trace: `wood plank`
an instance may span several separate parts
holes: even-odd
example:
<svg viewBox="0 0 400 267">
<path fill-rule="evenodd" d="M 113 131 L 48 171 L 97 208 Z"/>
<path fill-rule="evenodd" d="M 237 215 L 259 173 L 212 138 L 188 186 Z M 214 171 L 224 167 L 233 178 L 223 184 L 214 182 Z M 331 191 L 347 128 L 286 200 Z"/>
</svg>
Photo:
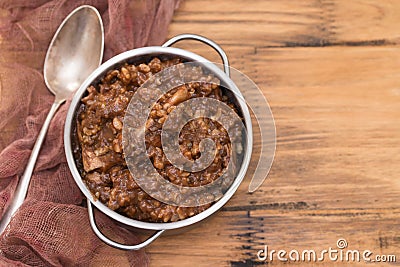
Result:
<svg viewBox="0 0 400 267">
<path fill-rule="evenodd" d="M 270 45 L 271 46 L 280 46 L 285 44 L 285 42 L 308 42 L 312 39 L 319 39 L 327 37 L 322 28 L 315 25 L 323 25 L 323 19 L 321 19 L 321 7 L 318 0 L 306 1 L 242 1 L 238 0 L 230 1 L 184 1 L 181 7 L 175 15 L 172 23 L 170 27 L 170 34 L 171 36 L 181 33 L 190 32 L 204 35 L 222 44 L 231 44 L 242 45 L 247 43 L 256 44 L 260 46 Z M 319 42 L 315 40 L 311 42 Z"/>
<path fill-rule="evenodd" d="M 400 32 L 398 29 L 398 15 L 400 11 L 400 7 L 397 0 L 374 1 L 372 0 L 359 0 L 355 1 L 339 0 L 332 1 L 326 1 L 331 3 L 330 9 L 332 14 L 331 19 L 331 27 L 334 32 L 335 39 L 340 42 L 354 42 L 377 41 L 377 44 L 392 43 L 399 44 Z"/>
<path fill-rule="evenodd" d="M 314 46 L 345 45 L 363 45 L 367 44 L 380 45 L 399 43 L 400 35 L 397 25 L 400 8 L 395 0 L 383 1 L 361 0 L 356 1 L 338 0 L 316 0 L 306 1 L 272 0 L 266 1 L 262 0 L 248 1 L 233 0 L 229 1 L 191 0 L 182 2 L 181 6 L 176 14 L 170 27 L 170 36 L 187 32 L 205 35 L 221 44 L 252 45 L 261 47 L 270 46 Z"/>
<path fill-rule="evenodd" d="M 287 209 L 282 206 L 265 211 L 223 211 L 205 223 L 190 231 L 176 236 L 165 236 L 160 238 L 149 247 L 152 266 L 252 266 L 263 263 L 257 259 L 256 253 L 266 245 L 275 250 L 284 249 L 288 251 L 294 249 L 301 251 L 308 249 L 319 251 L 331 247 L 336 249 L 336 243 L 339 238 L 345 238 L 348 243 L 348 249 L 370 250 L 377 254 L 396 254 L 400 247 L 399 242 L 400 236 L 395 227 L 399 227 L 400 210 L 388 212 L 386 216 L 382 216 L 381 210 L 376 213 L 344 212 L 333 214 L 329 211 L 325 213 L 306 209 L 304 212 Z M 330 262 L 327 258 L 321 266 L 342 266 L 343 262 Z M 277 266 L 286 265 L 275 258 L 272 265 Z M 379 228 L 375 227 L 379 223 Z"/>
</svg>

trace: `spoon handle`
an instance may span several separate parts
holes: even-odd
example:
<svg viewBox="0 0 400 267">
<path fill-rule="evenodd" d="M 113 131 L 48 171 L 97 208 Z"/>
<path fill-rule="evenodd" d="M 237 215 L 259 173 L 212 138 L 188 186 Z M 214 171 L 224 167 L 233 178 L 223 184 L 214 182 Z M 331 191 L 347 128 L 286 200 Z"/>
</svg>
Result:
<svg viewBox="0 0 400 267">
<path fill-rule="evenodd" d="M 52 106 L 40 131 L 31 153 L 31 154 L 24 172 L 19 181 L 15 191 L 13 198 L 10 203 L 2 217 L 0 223 L 0 236 L 6 228 L 10 221 L 12 217 L 25 200 L 32 175 L 39 153 L 51 121 L 53 117 L 57 110 L 63 102 L 55 101 Z"/>
</svg>

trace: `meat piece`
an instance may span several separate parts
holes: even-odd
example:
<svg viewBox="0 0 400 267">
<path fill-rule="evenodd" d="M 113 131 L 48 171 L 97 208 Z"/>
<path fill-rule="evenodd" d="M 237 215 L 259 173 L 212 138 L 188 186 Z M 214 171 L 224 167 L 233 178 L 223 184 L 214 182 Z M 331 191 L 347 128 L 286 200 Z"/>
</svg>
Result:
<svg viewBox="0 0 400 267">
<path fill-rule="evenodd" d="M 173 105 L 177 105 L 182 102 L 190 98 L 190 94 L 187 89 L 185 85 L 179 87 L 175 94 L 169 99 L 168 104 Z"/>
<path fill-rule="evenodd" d="M 101 157 L 96 156 L 96 154 L 92 151 L 90 151 L 84 147 L 82 149 L 82 158 L 84 170 L 87 172 L 89 172 L 96 169 L 105 167 L 104 166 L 104 164 L 100 158 Z"/>
</svg>

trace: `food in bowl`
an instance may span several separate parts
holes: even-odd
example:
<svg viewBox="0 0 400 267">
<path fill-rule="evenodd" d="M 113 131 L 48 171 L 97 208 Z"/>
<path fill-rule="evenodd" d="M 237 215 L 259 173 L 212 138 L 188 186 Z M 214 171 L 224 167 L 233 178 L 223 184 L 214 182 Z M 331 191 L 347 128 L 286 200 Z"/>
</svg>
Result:
<svg viewBox="0 0 400 267">
<path fill-rule="evenodd" d="M 173 65 L 181 64 L 182 60 L 178 58 L 166 59 L 162 60 L 155 57 L 149 61 L 138 64 L 124 64 L 107 72 L 98 83 L 90 85 L 87 89 L 87 93 L 82 99 L 77 112 L 76 121 L 74 147 L 74 155 L 78 169 L 84 182 L 94 197 L 113 210 L 130 218 L 148 222 L 173 222 L 193 216 L 209 208 L 213 203 L 195 207 L 183 207 L 170 205 L 154 199 L 139 187 L 130 173 L 124 158 L 122 135 L 124 116 L 131 99 L 140 86 L 153 75 Z M 188 160 L 197 160 L 201 154 L 199 146 L 201 140 L 208 137 L 215 142 L 216 148 L 215 157 L 211 165 L 202 171 L 191 173 L 181 170 L 170 163 L 163 152 L 161 141 L 161 129 L 169 113 L 173 111 L 176 106 L 189 99 L 199 97 L 210 97 L 226 103 L 235 111 L 235 107 L 219 85 L 219 81 L 212 74 L 204 73 L 198 82 L 193 82 L 174 88 L 162 96 L 152 108 L 146 124 L 145 141 L 148 155 L 159 174 L 170 182 L 180 186 L 194 187 L 208 184 L 218 179 L 227 167 L 231 157 L 232 144 L 225 128 L 216 121 L 206 118 L 199 118 L 191 121 L 184 126 L 179 136 L 179 146 L 182 153 Z"/>
</svg>

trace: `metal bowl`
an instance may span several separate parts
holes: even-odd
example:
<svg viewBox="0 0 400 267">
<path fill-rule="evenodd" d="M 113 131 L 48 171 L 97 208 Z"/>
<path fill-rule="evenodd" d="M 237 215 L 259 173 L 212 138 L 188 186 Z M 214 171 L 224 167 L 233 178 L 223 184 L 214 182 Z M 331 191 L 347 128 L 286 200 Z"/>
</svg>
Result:
<svg viewBox="0 0 400 267">
<path fill-rule="evenodd" d="M 135 250 L 143 248 L 153 241 L 165 231 L 175 229 L 183 228 L 199 222 L 210 216 L 220 209 L 233 195 L 242 181 L 246 173 L 249 164 L 252 151 L 253 140 L 252 127 L 250 115 L 248 108 L 241 93 L 235 84 L 230 78 L 229 65 L 227 57 L 223 50 L 214 42 L 204 37 L 190 34 L 185 34 L 174 37 L 161 46 L 145 47 L 131 50 L 120 54 L 110 59 L 95 70 L 83 83 L 73 97 L 72 101 L 67 114 L 64 132 L 64 137 L 65 151 L 68 164 L 75 181 L 78 186 L 87 199 L 89 217 L 90 223 L 96 235 L 104 242 L 114 247 L 127 250 Z M 188 61 L 212 63 L 201 56 L 194 53 L 181 49 L 170 47 L 174 43 L 184 39 L 190 39 L 200 41 L 214 48 L 220 55 L 223 61 L 224 67 L 224 72 L 214 64 L 207 64 L 207 69 L 213 73 L 224 84 L 232 91 L 235 103 L 243 117 L 247 135 L 244 137 L 245 141 L 244 147 L 243 160 L 237 175 L 229 188 L 223 196 L 209 208 L 202 212 L 194 216 L 176 222 L 160 223 L 145 222 L 129 218 L 114 211 L 109 208 L 101 202 L 96 200 L 84 183 L 75 163 L 72 146 L 72 134 L 74 130 L 74 119 L 81 100 L 85 93 L 87 88 L 103 77 L 108 71 L 117 67 L 126 62 L 132 63 L 143 62 L 152 57 L 159 56 L 179 57 Z M 101 233 L 96 224 L 92 205 L 108 216 L 121 223 L 139 229 L 154 230 L 157 232 L 140 244 L 130 245 L 121 244 L 109 239 Z"/>
</svg>

